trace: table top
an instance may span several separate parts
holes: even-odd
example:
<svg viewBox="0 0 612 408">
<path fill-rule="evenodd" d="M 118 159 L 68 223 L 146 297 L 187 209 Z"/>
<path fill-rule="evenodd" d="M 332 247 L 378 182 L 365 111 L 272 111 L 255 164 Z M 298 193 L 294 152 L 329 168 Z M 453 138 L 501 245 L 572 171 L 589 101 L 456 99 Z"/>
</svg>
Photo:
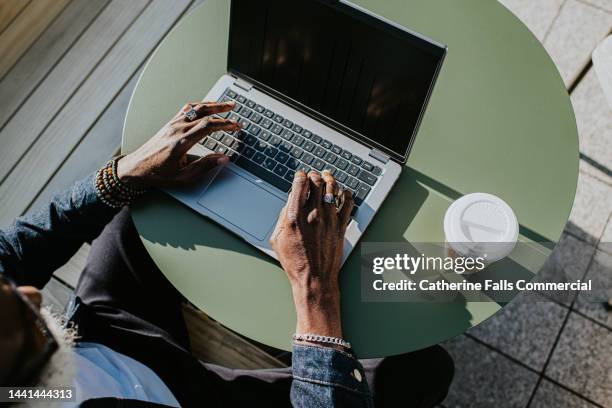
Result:
<svg viewBox="0 0 612 408">
<path fill-rule="evenodd" d="M 566 89 L 554 65 L 540 43 L 514 15 L 497 2 L 441 0 L 355 0 L 361 6 L 448 45 L 449 51 L 412 152 L 402 175 L 361 241 L 373 242 L 443 242 L 442 219 L 449 204 L 460 195 L 473 192 L 488 192 L 503 198 L 514 209 L 521 227 L 520 241 L 557 241 L 562 233 L 574 199 L 578 173 L 578 139 L 574 115 Z M 259 342 L 289 350 L 296 320 L 289 284 L 279 265 L 227 231 L 162 193 L 155 193 L 133 207 L 133 217 L 143 243 L 160 269 L 188 300 L 231 329 Z M 208 0 L 178 23 L 149 60 L 132 96 L 125 123 L 122 151 L 131 152 L 155 133 L 187 101 L 200 100 L 226 69 L 230 1 Z M 502 306 L 494 302 L 415 303 L 369 303 L 361 301 L 360 274 L 360 252 L 358 247 L 346 262 L 341 277 L 343 331 L 361 358 L 390 355 L 421 349 L 457 335 L 495 314 Z M 550 250 L 544 249 L 541 255 L 520 261 L 531 276 L 539 270 Z"/>
</svg>

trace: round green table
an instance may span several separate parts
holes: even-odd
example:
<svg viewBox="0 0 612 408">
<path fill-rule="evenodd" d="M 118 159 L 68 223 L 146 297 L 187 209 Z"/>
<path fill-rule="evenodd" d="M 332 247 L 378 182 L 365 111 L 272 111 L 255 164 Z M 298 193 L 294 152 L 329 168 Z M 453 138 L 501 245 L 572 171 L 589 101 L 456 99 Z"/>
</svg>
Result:
<svg viewBox="0 0 612 408">
<path fill-rule="evenodd" d="M 531 32 L 509 11 L 496 1 L 466 0 L 356 0 L 359 5 L 448 45 L 449 52 L 404 173 L 361 240 L 372 242 L 443 242 L 442 219 L 447 206 L 462 193 L 487 192 L 500 196 L 514 209 L 521 226 L 520 241 L 558 241 L 573 203 L 578 173 L 578 139 L 574 115 L 566 89 L 551 59 Z M 162 193 L 154 193 L 133 208 L 133 217 L 145 247 L 166 277 L 189 301 L 229 328 L 259 342 L 289 350 L 296 319 L 289 284 L 279 265 L 220 227 Z M 150 58 L 132 96 L 125 123 L 122 150 L 128 153 L 146 141 L 187 101 L 200 100 L 226 69 L 230 1 L 208 0 L 176 25 Z M 436 344 L 461 333 L 496 313 L 503 306 L 494 302 L 415 303 L 370 303 L 361 301 L 360 274 L 360 251 L 356 248 L 341 272 L 343 330 L 361 358 L 378 357 L 412 351 Z M 551 249 L 545 249 L 540 257 L 527 256 L 522 265 L 534 275 L 541 267 Z"/>
</svg>

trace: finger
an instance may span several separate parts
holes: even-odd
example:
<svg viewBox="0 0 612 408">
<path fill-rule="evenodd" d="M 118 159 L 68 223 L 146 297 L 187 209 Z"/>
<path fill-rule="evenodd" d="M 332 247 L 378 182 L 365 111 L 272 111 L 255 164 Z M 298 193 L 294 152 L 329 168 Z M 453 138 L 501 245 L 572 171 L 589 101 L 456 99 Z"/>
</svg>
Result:
<svg viewBox="0 0 612 408">
<path fill-rule="evenodd" d="M 200 117 L 212 115 L 230 111 L 234 109 L 236 105 L 234 101 L 228 101 L 226 102 L 204 102 L 199 104 L 196 108 L 197 112 Z"/>
<path fill-rule="evenodd" d="M 342 232 L 344 232 L 350 221 L 351 214 L 354 207 L 354 202 L 353 197 L 351 192 L 347 190 L 341 191 L 341 206 L 338 214 L 340 221 L 340 225 L 342 229 Z"/>
<path fill-rule="evenodd" d="M 331 194 L 334 198 L 338 195 L 339 187 L 335 179 L 329 170 L 324 170 L 322 174 L 323 181 L 325 182 L 325 190 L 324 194 Z"/>
<path fill-rule="evenodd" d="M 287 205 L 287 216 L 290 221 L 296 221 L 304 206 L 308 195 L 309 187 L 309 181 L 307 176 L 301 169 L 295 173 L 291 191 L 288 198 Z"/>
<path fill-rule="evenodd" d="M 181 170 L 175 180 L 180 183 L 188 183 L 193 182 L 201 178 L 204 174 L 218 166 L 224 165 L 229 162 L 229 158 L 225 155 L 216 153 L 200 157 L 192 161 Z"/>
<path fill-rule="evenodd" d="M 306 207 L 309 209 L 320 209 L 322 205 L 323 189 L 323 181 L 320 174 L 316 171 L 312 171 L 308 174 L 309 182 L 309 194 Z"/>
<path fill-rule="evenodd" d="M 223 130 L 229 132 L 237 131 L 242 127 L 236 122 L 228 119 L 210 118 L 205 118 L 200 120 L 195 126 L 190 129 L 182 136 L 185 141 L 185 147 L 189 150 L 194 145 L 208 135 L 214 132 Z"/>
</svg>

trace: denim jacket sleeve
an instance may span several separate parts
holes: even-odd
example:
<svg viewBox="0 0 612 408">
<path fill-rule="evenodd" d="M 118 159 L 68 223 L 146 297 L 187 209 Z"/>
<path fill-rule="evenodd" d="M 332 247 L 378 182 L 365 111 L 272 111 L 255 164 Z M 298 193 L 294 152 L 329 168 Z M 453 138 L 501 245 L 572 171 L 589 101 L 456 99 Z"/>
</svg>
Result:
<svg viewBox="0 0 612 408">
<path fill-rule="evenodd" d="M 294 345 L 292 361 L 293 371 L 293 380 L 291 390 L 291 401 L 294 408 L 316 408 L 365 407 L 370 408 L 374 406 L 363 368 L 360 363 L 354 356 L 339 350 L 314 346 Z"/>
<path fill-rule="evenodd" d="M 49 203 L 25 216 L 17 218 L 11 227 L 0 231 L 0 273 L 5 273 L 19 285 L 32 285 L 41 288 L 49 281 L 53 272 L 59 267 L 66 263 L 82 244 L 97 237 L 105 226 L 117 212 L 100 201 L 94 188 L 94 175 L 91 175 L 74 184 L 70 189 L 53 197 Z"/>
</svg>

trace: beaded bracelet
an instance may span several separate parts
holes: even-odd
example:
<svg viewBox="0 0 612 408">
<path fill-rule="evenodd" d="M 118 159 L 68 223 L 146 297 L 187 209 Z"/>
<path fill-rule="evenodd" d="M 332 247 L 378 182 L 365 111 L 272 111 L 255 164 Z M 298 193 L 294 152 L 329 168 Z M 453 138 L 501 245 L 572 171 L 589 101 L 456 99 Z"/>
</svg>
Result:
<svg viewBox="0 0 612 408">
<path fill-rule="evenodd" d="M 112 208 L 117 209 L 130 204 L 136 198 L 147 191 L 144 189 L 135 189 L 127 186 L 122 183 L 117 174 L 117 162 L 124 156 L 117 156 L 108 162 L 100 169 L 96 173 L 94 183 L 97 195 L 103 203 Z"/>
<path fill-rule="evenodd" d="M 308 333 L 300 334 L 297 333 L 293 335 L 293 341 L 305 341 L 323 343 L 338 345 L 350 350 L 352 345 L 347 341 L 340 338 L 320 335 Z"/>
</svg>

